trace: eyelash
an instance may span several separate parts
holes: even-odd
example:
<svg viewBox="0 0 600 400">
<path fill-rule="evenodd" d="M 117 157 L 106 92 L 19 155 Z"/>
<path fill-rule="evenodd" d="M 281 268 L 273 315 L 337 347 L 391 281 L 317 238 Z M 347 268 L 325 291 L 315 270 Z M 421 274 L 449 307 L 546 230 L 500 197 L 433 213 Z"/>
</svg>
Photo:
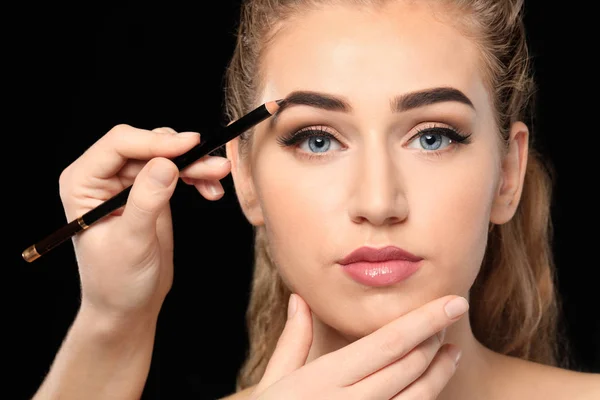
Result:
<svg viewBox="0 0 600 400">
<path fill-rule="evenodd" d="M 320 125 L 322 126 L 307 127 L 277 138 L 277 142 L 283 147 L 296 147 L 306 139 L 313 137 L 329 138 L 337 141 L 341 143 L 341 141 L 335 134 L 328 132 L 328 127 Z M 302 156 L 311 159 L 323 159 L 332 153 L 328 152 L 323 155 L 319 155 L 316 153 L 303 153 Z"/>
<path fill-rule="evenodd" d="M 281 137 L 277 138 L 278 143 L 284 147 L 292 147 L 297 146 L 306 139 L 313 137 L 329 138 L 337 141 L 341 143 L 340 139 L 332 133 L 328 132 L 327 127 L 323 126 L 316 126 L 301 129 Z M 408 144 L 424 135 L 428 134 L 444 136 L 450 140 L 450 144 L 463 145 L 471 143 L 471 134 L 465 134 L 455 128 L 438 126 L 435 125 L 417 129 L 417 133 L 410 138 Z M 422 150 L 419 152 L 429 156 L 440 156 L 445 150 Z M 332 152 L 328 152 L 323 155 L 318 155 L 318 153 L 307 153 L 302 155 L 311 159 L 322 159 Z"/>
</svg>

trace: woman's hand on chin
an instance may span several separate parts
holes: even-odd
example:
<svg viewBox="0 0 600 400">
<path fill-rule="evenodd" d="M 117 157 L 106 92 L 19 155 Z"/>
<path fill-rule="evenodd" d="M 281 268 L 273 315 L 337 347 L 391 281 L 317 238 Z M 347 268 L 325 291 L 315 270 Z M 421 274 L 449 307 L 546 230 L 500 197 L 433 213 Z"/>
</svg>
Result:
<svg viewBox="0 0 600 400">
<path fill-rule="evenodd" d="M 468 309 L 468 302 L 463 297 L 450 295 L 435 300 L 389 323 L 378 330 L 334 352 L 325 355 L 307 364 L 306 362 L 312 342 L 312 320 L 309 307 L 299 295 L 291 294 L 288 319 L 263 377 L 250 396 L 251 400 L 307 399 L 399 399 L 435 399 L 454 374 L 460 353 L 458 348 L 451 344 L 442 344 L 445 328 L 460 319 Z"/>
</svg>

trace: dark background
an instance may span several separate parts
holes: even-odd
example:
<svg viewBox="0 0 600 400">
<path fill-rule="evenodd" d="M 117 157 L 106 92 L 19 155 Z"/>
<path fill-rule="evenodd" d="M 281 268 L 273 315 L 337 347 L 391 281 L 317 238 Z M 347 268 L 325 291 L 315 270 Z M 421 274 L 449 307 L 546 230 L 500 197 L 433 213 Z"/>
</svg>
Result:
<svg viewBox="0 0 600 400">
<path fill-rule="evenodd" d="M 5 260 L 5 313 L 12 318 L 3 327 L 9 358 L 9 399 L 24 399 L 31 396 L 43 378 L 77 310 L 79 299 L 79 281 L 71 243 L 65 243 L 30 265 L 21 259 L 21 251 L 66 222 L 58 194 L 58 174 L 115 124 L 124 123 L 148 129 L 167 125 L 179 131 L 209 132 L 223 124 L 222 76 L 233 47 L 238 1 L 209 2 L 171 1 L 153 5 L 136 2 L 85 2 L 85 6 L 67 4 L 31 5 L 4 15 L 5 26 L 14 26 L 4 38 L 5 95 L 4 120 L 8 122 L 4 137 L 7 184 L 4 189 L 5 223 L 9 245 Z M 596 252 L 599 222 L 594 191 L 598 183 L 596 157 L 598 139 L 596 94 L 598 78 L 591 57 L 598 47 L 593 25 L 586 21 L 586 11 L 540 0 L 526 2 L 527 23 L 539 90 L 538 116 L 534 129 L 541 151 L 551 159 L 557 174 L 553 211 L 559 288 L 566 309 L 564 324 L 572 341 L 575 370 L 600 372 L 600 334 Z M 229 176 L 223 180 L 226 196 L 215 203 L 203 199 L 193 188 L 180 184 L 172 200 L 176 242 L 175 281 L 160 314 L 155 350 L 143 399 L 213 399 L 233 391 L 236 373 L 243 359 L 246 343 L 244 317 L 251 274 L 252 230 L 238 207 Z"/>
</svg>

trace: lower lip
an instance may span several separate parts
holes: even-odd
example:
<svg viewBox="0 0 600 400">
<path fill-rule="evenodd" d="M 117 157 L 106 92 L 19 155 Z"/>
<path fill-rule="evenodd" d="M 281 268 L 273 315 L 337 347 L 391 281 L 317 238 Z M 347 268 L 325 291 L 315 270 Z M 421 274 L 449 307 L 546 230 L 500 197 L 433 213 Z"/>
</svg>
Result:
<svg viewBox="0 0 600 400">
<path fill-rule="evenodd" d="M 355 281 L 361 284 L 369 286 L 378 287 L 393 285 L 406 279 L 418 270 L 420 266 L 420 262 L 413 262 L 405 260 L 390 260 L 383 262 L 358 262 L 341 266 L 344 271 Z"/>
</svg>

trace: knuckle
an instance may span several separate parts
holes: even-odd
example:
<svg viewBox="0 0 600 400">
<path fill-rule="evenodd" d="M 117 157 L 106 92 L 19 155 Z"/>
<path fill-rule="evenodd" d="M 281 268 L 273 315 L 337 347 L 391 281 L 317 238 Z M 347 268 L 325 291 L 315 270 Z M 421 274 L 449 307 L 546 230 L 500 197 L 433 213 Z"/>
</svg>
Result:
<svg viewBox="0 0 600 400">
<path fill-rule="evenodd" d="M 395 358 L 404 353 L 409 349 L 406 349 L 406 342 L 401 335 L 394 335 L 394 337 L 387 338 L 380 343 L 379 348 L 380 353 L 387 359 Z"/>
<path fill-rule="evenodd" d="M 169 127 L 158 127 L 152 130 L 153 132 L 169 134 L 176 134 L 177 132 L 173 129 Z"/>
<path fill-rule="evenodd" d="M 426 370 L 430 364 L 432 357 L 429 356 L 427 352 L 423 349 L 419 348 L 414 351 L 414 359 L 413 361 L 415 369 L 419 371 L 420 372 L 422 372 Z"/>
<path fill-rule="evenodd" d="M 441 326 L 441 320 L 439 317 L 439 313 L 435 310 L 431 308 L 427 308 L 424 312 L 425 323 L 432 334 L 440 330 Z"/>
<path fill-rule="evenodd" d="M 111 145 L 118 149 L 124 146 L 127 146 L 129 141 L 131 141 L 130 137 L 133 127 L 127 124 L 120 124 L 113 127 L 106 135 L 108 140 L 112 143 Z"/>
<path fill-rule="evenodd" d="M 159 193 L 151 191 L 145 191 L 143 195 L 137 196 L 139 195 L 130 196 L 131 198 L 129 202 L 128 207 L 132 208 L 134 212 L 133 215 L 141 219 L 145 219 L 148 218 L 154 214 L 153 205 L 154 207 L 155 200 L 159 195 Z"/>
<path fill-rule="evenodd" d="M 132 127 L 130 125 L 126 124 L 122 123 L 124 124 L 119 124 L 110 129 L 107 135 L 118 139 L 124 137 L 127 133 Z"/>
<path fill-rule="evenodd" d="M 58 181 L 59 187 L 59 195 L 62 200 L 63 200 L 67 197 L 68 193 L 69 184 L 72 176 L 72 167 L 68 166 L 60 173 Z"/>
<path fill-rule="evenodd" d="M 71 166 L 69 166 L 62 170 L 62 171 L 59 176 L 58 182 L 61 187 L 65 186 L 69 180 L 71 175 Z"/>
<path fill-rule="evenodd" d="M 405 359 L 406 365 L 407 366 L 406 370 L 411 372 L 415 374 L 415 376 L 420 376 L 423 372 L 427 370 L 430 364 L 431 359 L 428 355 L 423 349 L 417 348 L 410 353 Z"/>
</svg>

